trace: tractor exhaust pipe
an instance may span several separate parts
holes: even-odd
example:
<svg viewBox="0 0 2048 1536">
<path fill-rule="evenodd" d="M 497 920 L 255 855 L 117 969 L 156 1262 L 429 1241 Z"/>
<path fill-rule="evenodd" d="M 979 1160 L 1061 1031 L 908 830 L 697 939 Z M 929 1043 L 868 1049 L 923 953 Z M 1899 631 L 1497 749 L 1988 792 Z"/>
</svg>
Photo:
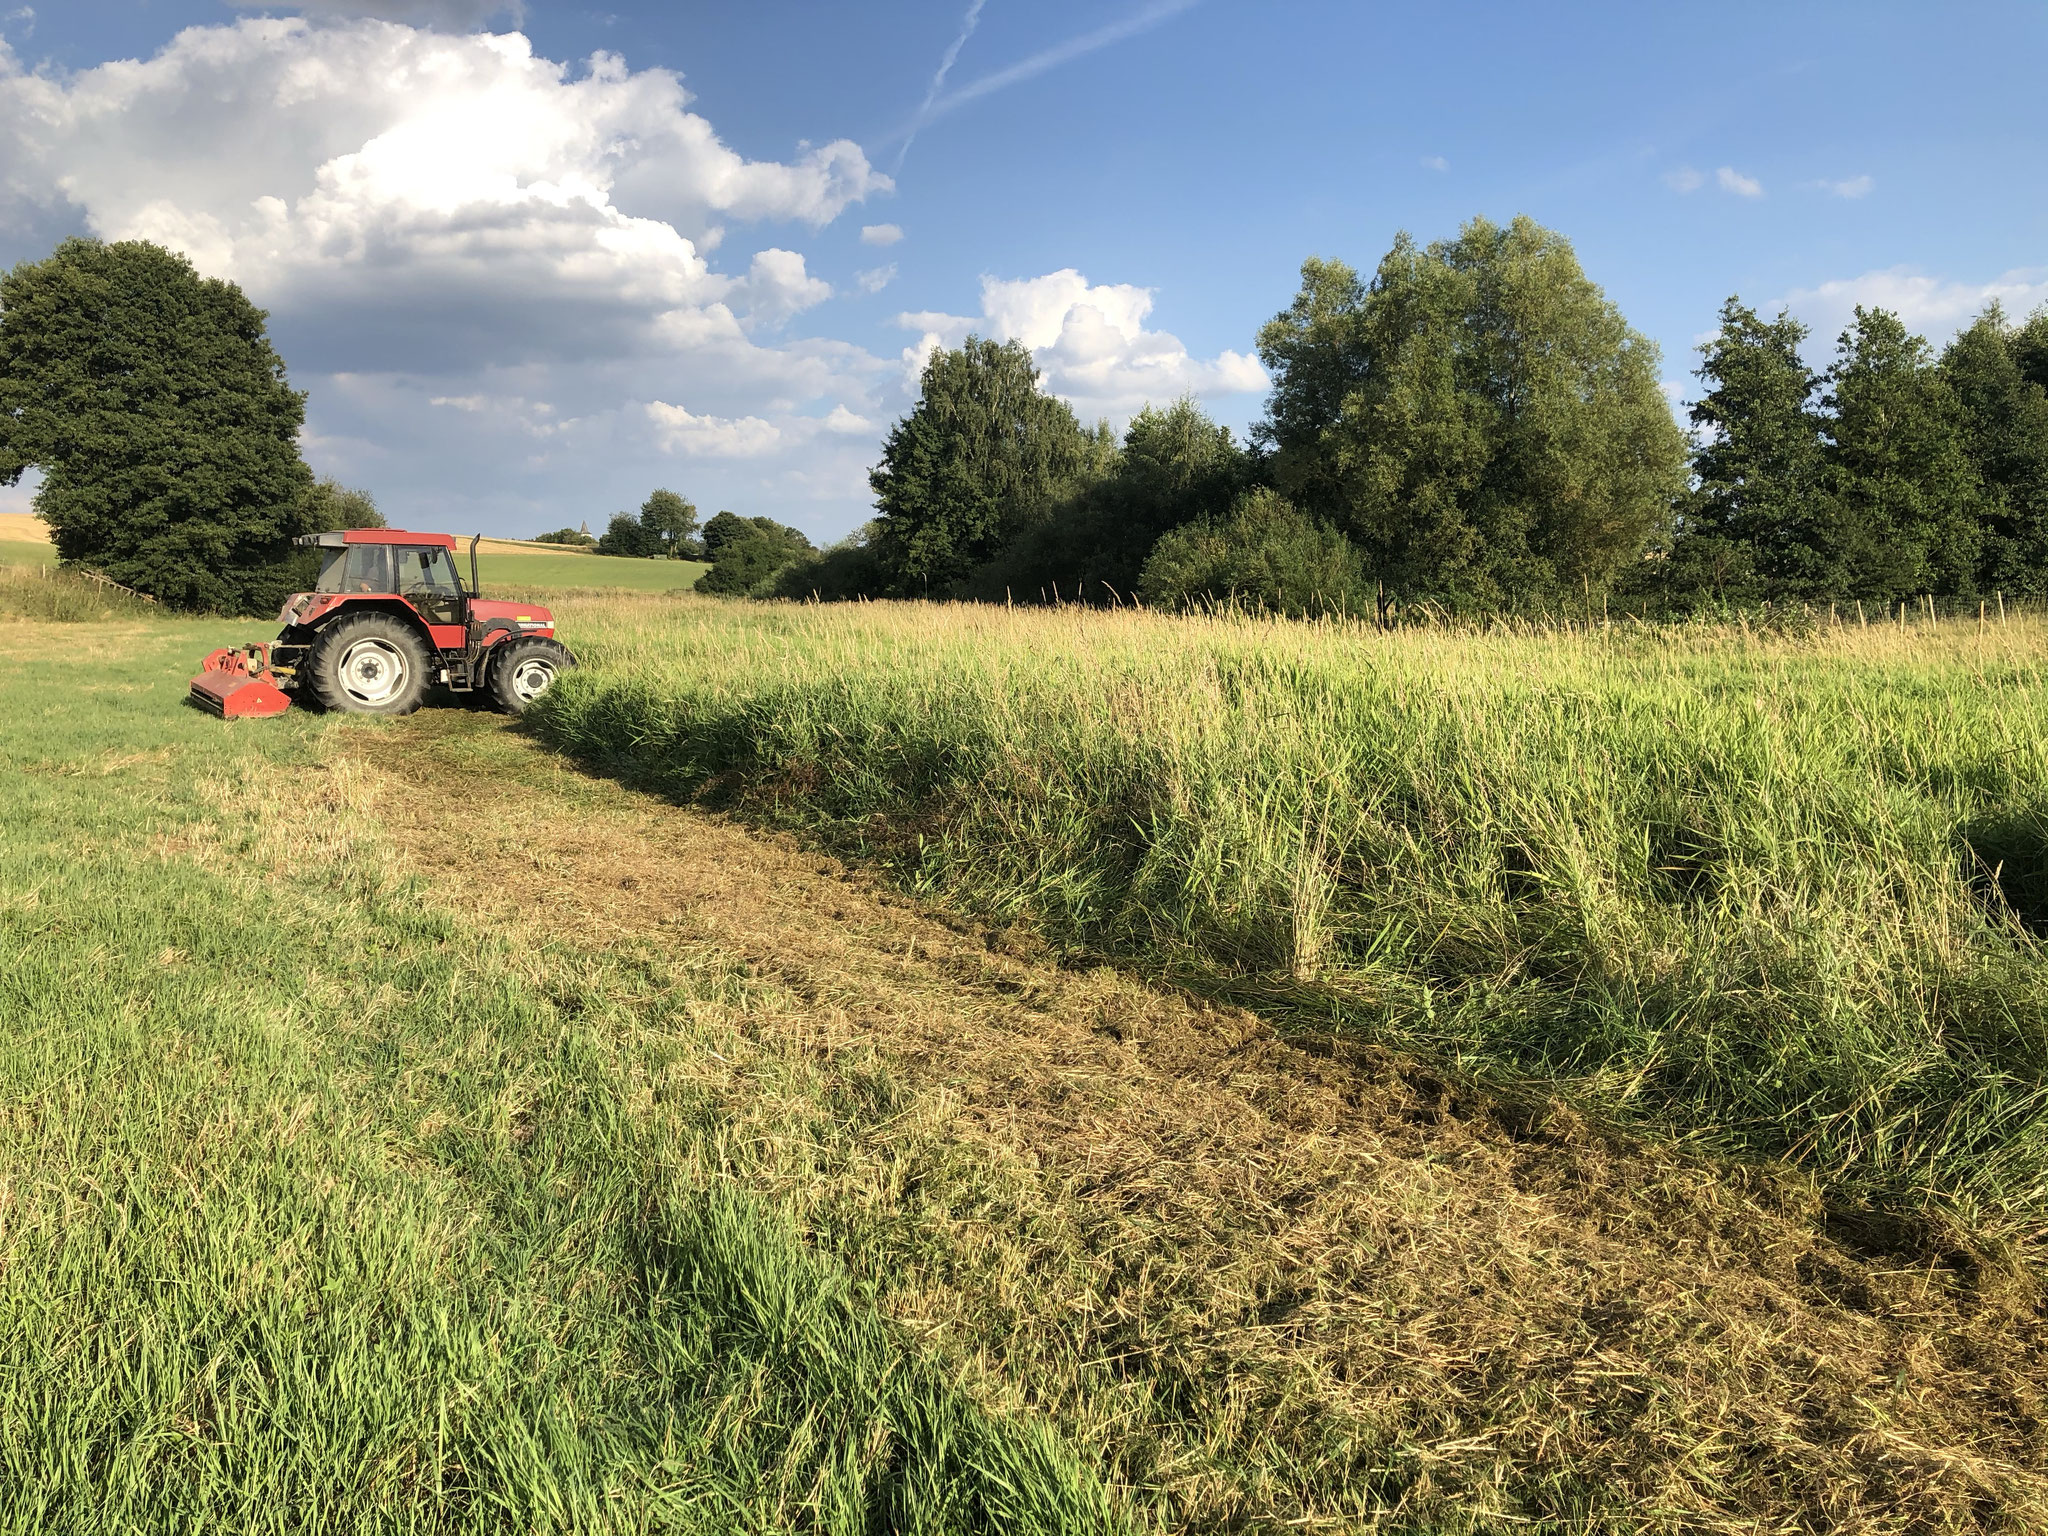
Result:
<svg viewBox="0 0 2048 1536">
<path fill-rule="evenodd" d="M 480 597 L 480 585 L 478 573 L 478 549 L 481 533 L 473 535 L 469 551 L 472 577 L 470 595 L 472 599 Z"/>
</svg>

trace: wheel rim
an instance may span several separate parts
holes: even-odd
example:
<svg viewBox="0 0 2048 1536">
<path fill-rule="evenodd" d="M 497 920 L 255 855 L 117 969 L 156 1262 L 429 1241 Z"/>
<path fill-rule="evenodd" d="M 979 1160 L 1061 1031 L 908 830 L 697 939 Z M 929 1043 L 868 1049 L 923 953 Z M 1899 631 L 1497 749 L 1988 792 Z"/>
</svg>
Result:
<svg viewBox="0 0 2048 1536">
<path fill-rule="evenodd" d="M 341 685 L 352 700 L 369 708 L 385 705 L 403 694 L 409 681 L 409 668 L 403 651 L 386 639 L 366 638 L 352 643 L 343 654 L 339 668 Z"/>
<path fill-rule="evenodd" d="M 545 691 L 554 681 L 556 668 L 552 662 L 543 658 L 534 657 L 522 660 L 515 666 L 510 679 L 512 691 L 522 704 L 531 701 Z"/>
</svg>

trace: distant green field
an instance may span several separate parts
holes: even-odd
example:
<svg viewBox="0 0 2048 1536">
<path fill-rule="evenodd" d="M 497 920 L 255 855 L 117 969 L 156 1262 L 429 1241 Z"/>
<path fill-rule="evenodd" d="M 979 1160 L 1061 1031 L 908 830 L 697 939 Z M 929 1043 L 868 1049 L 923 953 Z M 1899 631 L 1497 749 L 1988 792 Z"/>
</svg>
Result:
<svg viewBox="0 0 2048 1536">
<path fill-rule="evenodd" d="M 615 589 L 659 593 L 690 587 L 710 567 L 698 562 L 618 558 L 586 554 L 517 550 L 500 548 L 482 550 L 479 556 L 480 577 L 486 596 L 500 589 L 543 591 L 567 588 Z"/>
<path fill-rule="evenodd" d="M 53 546 L 46 542 L 0 538 L 0 565 L 41 565 L 54 564 L 56 558 Z"/>
<path fill-rule="evenodd" d="M 510 591 L 520 594 L 574 588 L 660 593 L 691 586 L 710 567 L 702 562 L 633 559 L 535 550 L 511 550 L 501 547 L 484 549 L 479 556 L 480 576 L 487 593 Z M 54 548 L 47 542 L 0 537 L 0 565 L 46 565 L 55 563 Z"/>
</svg>

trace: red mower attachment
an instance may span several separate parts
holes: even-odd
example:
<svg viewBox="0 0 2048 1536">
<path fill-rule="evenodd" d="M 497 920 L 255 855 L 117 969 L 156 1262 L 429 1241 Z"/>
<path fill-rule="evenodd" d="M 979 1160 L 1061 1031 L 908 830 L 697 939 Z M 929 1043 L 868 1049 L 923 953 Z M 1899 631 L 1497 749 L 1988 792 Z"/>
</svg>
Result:
<svg viewBox="0 0 2048 1536">
<path fill-rule="evenodd" d="M 282 715 L 291 705 L 271 669 L 268 642 L 254 642 L 239 648 L 221 648 L 206 656 L 200 674 L 190 681 L 190 696 L 196 703 L 222 719 Z"/>
</svg>

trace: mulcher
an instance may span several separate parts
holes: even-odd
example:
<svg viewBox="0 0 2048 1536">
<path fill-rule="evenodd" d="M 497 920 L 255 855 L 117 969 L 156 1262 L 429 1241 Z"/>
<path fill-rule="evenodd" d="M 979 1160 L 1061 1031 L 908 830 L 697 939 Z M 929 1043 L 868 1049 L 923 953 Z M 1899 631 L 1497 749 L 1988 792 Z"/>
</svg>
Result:
<svg viewBox="0 0 2048 1536">
<path fill-rule="evenodd" d="M 506 712 L 521 713 L 577 660 L 555 637 L 552 613 L 537 603 L 483 600 L 477 580 L 477 538 L 469 542 L 469 582 L 465 588 L 455 562 L 456 539 L 448 535 L 377 529 L 313 533 L 295 541 L 323 552 L 315 590 L 292 595 L 282 607 L 278 639 L 212 652 L 190 685 L 193 701 L 224 719 L 278 715 L 309 696 L 328 711 L 399 716 L 418 710 L 433 684 L 457 693 L 484 693 Z"/>
</svg>

